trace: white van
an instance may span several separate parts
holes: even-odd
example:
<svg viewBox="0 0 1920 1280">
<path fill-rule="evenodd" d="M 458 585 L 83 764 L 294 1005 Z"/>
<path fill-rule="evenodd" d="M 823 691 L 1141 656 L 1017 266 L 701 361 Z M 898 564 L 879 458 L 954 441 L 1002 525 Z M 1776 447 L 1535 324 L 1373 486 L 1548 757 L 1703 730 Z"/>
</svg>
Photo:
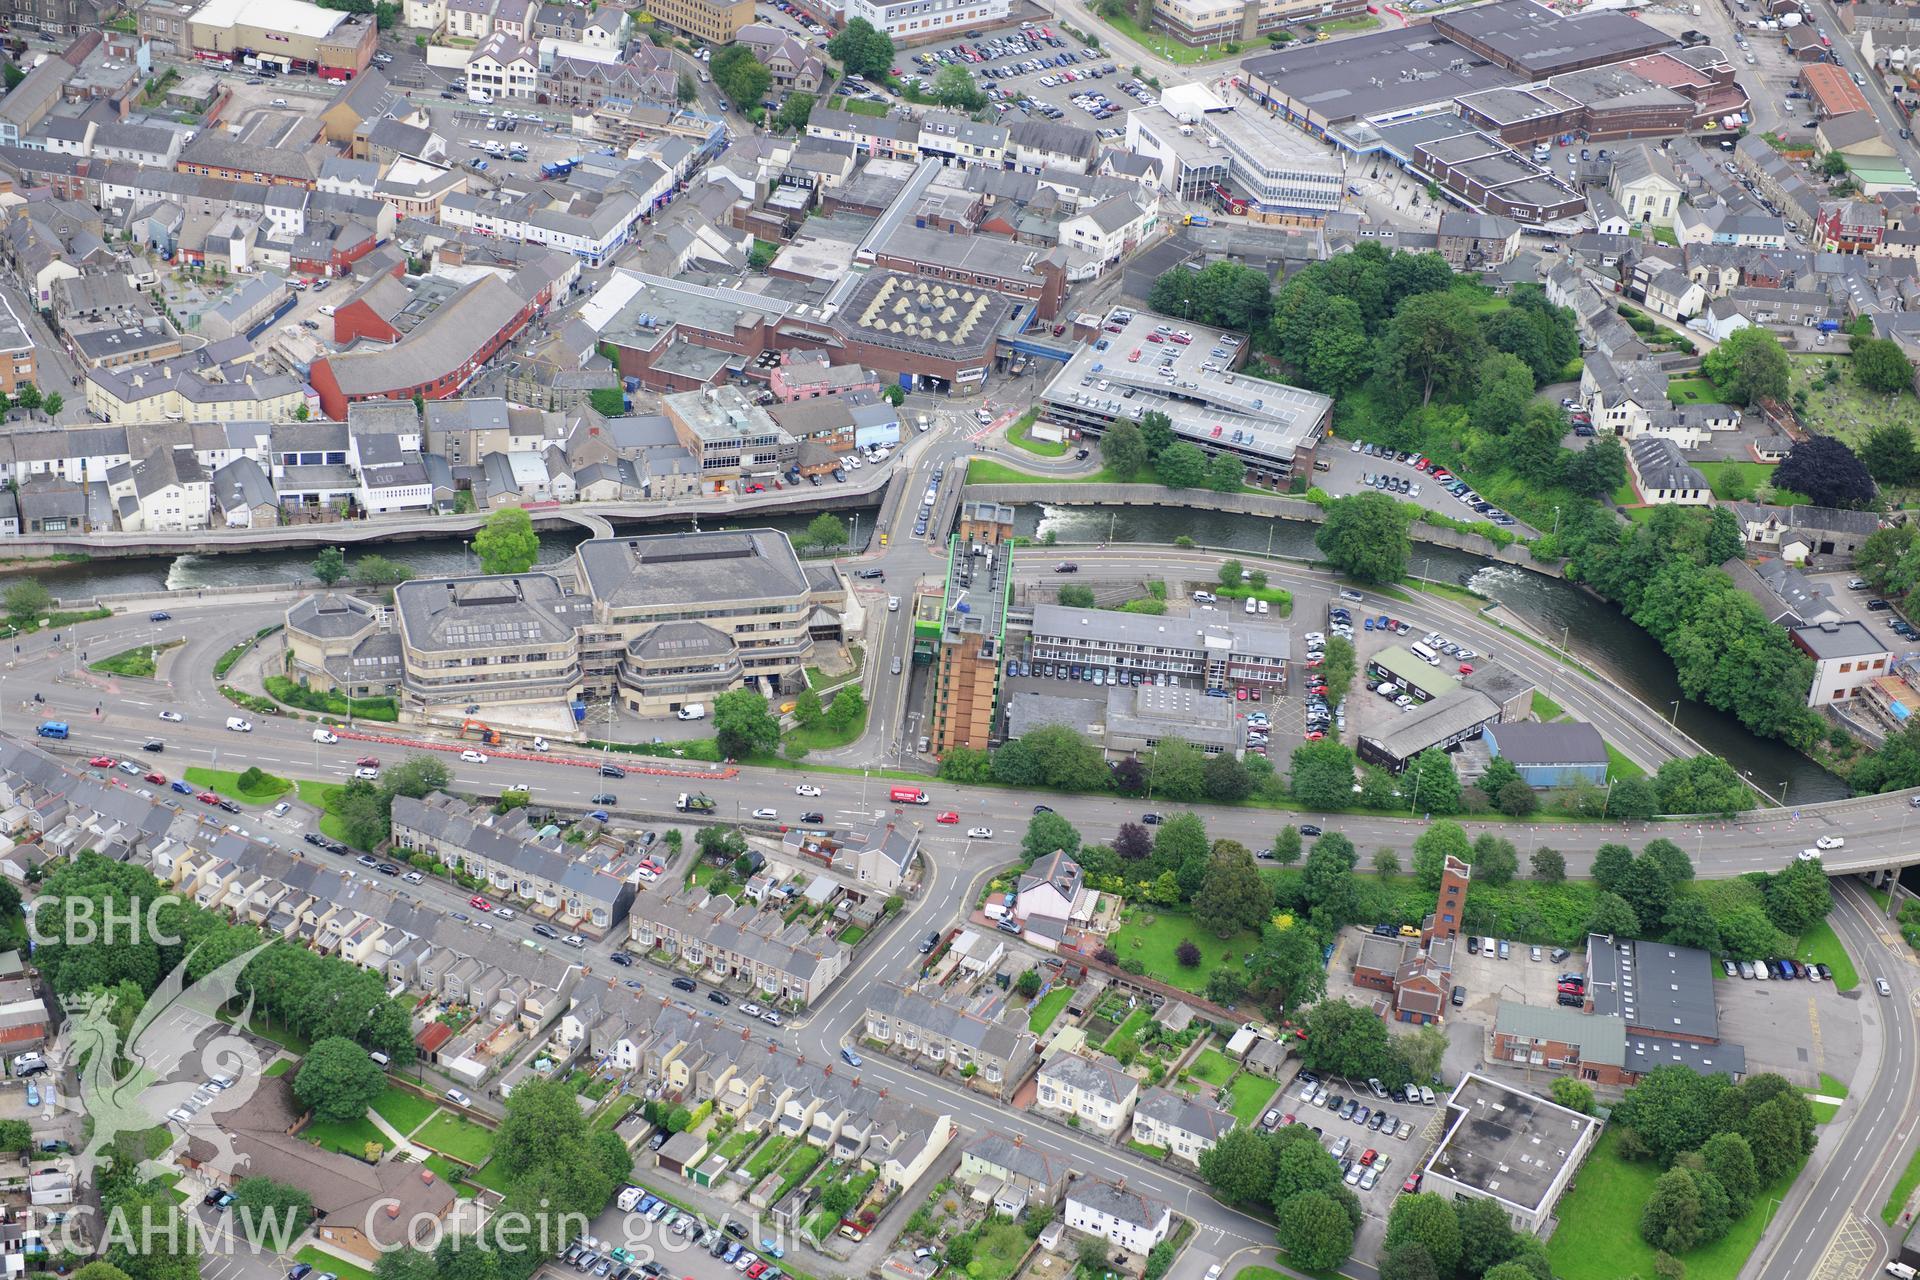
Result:
<svg viewBox="0 0 1920 1280">
<path fill-rule="evenodd" d="M 683 721 L 689 721 L 703 719 L 706 715 L 705 705 L 696 703 L 684 706 L 677 711 L 677 718 Z"/>
<path fill-rule="evenodd" d="M 630 1212 L 644 1197 L 644 1192 L 638 1187 L 628 1186 L 619 1193 L 616 1202 L 617 1209 L 622 1212 Z"/>
<path fill-rule="evenodd" d="M 337 744 L 339 740 L 337 735 L 324 729 L 314 729 L 311 735 L 312 741 L 323 744 Z"/>
<path fill-rule="evenodd" d="M 237 732 L 250 733 L 253 727 L 248 720 L 238 717 L 228 717 L 225 722 L 227 730 Z"/>
<path fill-rule="evenodd" d="M 1411 653 L 1431 666 L 1437 667 L 1439 663 L 1438 655 L 1423 643 L 1416 643 L 1409 647 Z"/>
</svg>

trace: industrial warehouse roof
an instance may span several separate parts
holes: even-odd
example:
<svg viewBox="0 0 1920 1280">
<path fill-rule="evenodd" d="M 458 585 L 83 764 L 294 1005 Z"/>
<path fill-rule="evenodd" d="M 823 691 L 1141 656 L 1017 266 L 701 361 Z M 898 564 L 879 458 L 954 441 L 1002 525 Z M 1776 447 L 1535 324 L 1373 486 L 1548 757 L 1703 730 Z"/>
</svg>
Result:
<svg viewBox="0 0 1920 1280">
<path fill-rule="evenodd" d="M 529 303 L 513 286 L 490 273 L 475 281 L 450 302 L 434 310 L 397 344 L 370 351 L 349 351 L 324 360 L 344 396 L 370 396 L 431 385 L 455 373 L 474 358 L 485 345 L 507 329 Z"/>
<path fill-rule="evenodd" d="M 230 27 L 238 23 L 265 30 L 316 39 L 329 35 L 353 16 L 344 12 L 328 10 L 301 0 L 212 0 L 191 15 L 190 22 L 218 28 Z"/>
<path fill-rule="evenodd" d="M 1718 1032 L 1711 957 L 1704 950 L 1641 940 L 1617 940 L 1597 933 L 1588 938 L 1588 992 L 1596 1013 L 1620 1015 L 1631 1032 L 1717 1042 Z"/>
<path fill-rule="evenodd" d="M 1494 719 L 1498 714 L 1498 707 L 1485 695 L 1469 689 L 1458 689 L 1404 714 L 1384 735 L 1366 735 L 1385 754 L 1396 760 L 1409 760 L 1419 752 Z"/>
</svg>

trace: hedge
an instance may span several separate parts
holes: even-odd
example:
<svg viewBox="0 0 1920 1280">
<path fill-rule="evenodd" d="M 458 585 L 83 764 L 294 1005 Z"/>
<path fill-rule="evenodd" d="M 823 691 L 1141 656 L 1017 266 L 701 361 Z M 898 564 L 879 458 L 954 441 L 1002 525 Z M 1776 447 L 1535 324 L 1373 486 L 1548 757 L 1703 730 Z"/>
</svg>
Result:
<svg viewBox="0 0 1920 1280">
<path fill-rule="evenodd" d="M 391 723 L 398 721 L 398 711 L 393 699 L 388 697 L 349 699 L 336 692 L 315 690 L 299 684 L 284 676 L 269 675 L 262 681 L 268 693 L 281 703 L 300 709 L 342 717 L 355 717 L 366 720 Z"/>
</svg>

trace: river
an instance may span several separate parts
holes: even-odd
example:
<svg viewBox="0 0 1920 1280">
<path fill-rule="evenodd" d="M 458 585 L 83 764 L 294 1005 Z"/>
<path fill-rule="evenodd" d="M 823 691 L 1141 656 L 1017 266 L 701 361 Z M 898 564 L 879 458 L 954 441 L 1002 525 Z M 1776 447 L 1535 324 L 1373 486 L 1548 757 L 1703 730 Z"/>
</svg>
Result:
<svg viewBox="0 0 1920 1280">
<path fill-rule="evenodd" d="M 1678 722 L 1696 740 L 1740 769 L 1769 793 L 1798 801 L 1830 800 L 1848 795 L 1845 782 L 1778 742 L 1757 738 L 1729 716 L 1683 698 L 1670 662 L 1651 639 L 1609 604 L 1564 582 L 1449 550 L 1416 544 L 1412 567 L 1423 576 L 1453 581 L 1505 606 L 1544 635 L 1566 634 L 1571 651 L 1612 674 L 1644 705 L 1663 709 L 1679 698 Z M 1133 541 L 1169 543 L 1183 533 L 1198 543 L 1307 560 L 1318 559 L 1312 524 L 1252 516 L 1164 508 L 1025 506 L 1018 509 L 1018 532 L 1032 537 L 1051 533 L 1064 542 Z M 310 576 L 313 553 L 292 551 L 107 560 L 50 567 L 34 575 L 56 595 L 68 599 L 123 593 L 298 581 Z M 394 543 L 378 549 L 424 576 L 461 573 L 473 567 L 458 537 Z M 565 561 L 585 534 L 584 529 L 541 533 L 538 565 Z M 771 527 L 797 535 L 812 517 L 798 512 L 763 520 L 701 527 Z M 877 507 L 858 510 L 857 548 L 865 549 L 874 527 Z M 692 529 L 688 523 L 646 525 L 647 534 Z"/>
<path fill-rule="evenodd" d="M 1506 607 L 1545 637 L 1567 636 L 1570 652 L 1611 675 L 1643 705 L 1666 710 L 1678 699 L 1678 726 L 1713 753 L 1725 759 L 1771 795 L 1804 802 L 1842 798 L 1850 793 L 1844 781 L 1778 741 L 1758 738 L 1729 715 L 1684 698 L 1672 664 L 1657 644 L 1614 606 L 1566 582 L 1446 549 L 1415 544 L 1411 567 L 1423 577 L 1454 582 Z M 1017 532 L 1030 536 L 1052 534 L 1062 542 L 1138 541 L 1169 544 L 1182 533 L 1204 546 L 1219 546 L 1309 560 L 1319 558 L 1313 541 L 1317 526 L 1305 522 L 1171 508 L 1111 507 L 1063 507 L 1032 505 L 1019 508 Z"/>
</svg>

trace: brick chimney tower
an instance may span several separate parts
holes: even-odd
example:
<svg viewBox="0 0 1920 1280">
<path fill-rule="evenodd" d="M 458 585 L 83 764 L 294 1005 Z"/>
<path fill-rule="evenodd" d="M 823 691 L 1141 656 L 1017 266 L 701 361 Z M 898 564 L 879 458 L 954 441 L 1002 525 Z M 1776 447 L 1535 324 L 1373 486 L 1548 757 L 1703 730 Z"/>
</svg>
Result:
<svg viewBox="0 0 1920 1280">
<path fill-rule="evenodd" d="M 1435 911 L 1427 918 L 1422 933 L 1422 946 L 1430 948 L 1436 940 L 1455 941 L 1461 932 L 1471 873 L 1469 865 L 1450 855 L 1445 858 Z"/>
</svg>

